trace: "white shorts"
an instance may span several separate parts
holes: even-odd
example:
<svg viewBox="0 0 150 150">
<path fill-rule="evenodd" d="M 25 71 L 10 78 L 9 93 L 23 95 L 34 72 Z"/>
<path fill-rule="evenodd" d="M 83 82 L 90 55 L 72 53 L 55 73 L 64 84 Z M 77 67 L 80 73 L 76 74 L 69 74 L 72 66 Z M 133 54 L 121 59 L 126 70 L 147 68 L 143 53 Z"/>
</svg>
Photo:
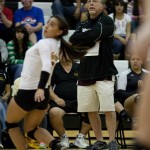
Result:
<svg viewBox="0 0 150 150">
<path fill-rule="evenodd" d="M 78 112 L 93 112 L 98 111 L 100 112 L 115 111 L 114 100 L 114 81 L 111 81 L 105 80 L 103 81 L 95 81 L 97 82 L 93 85 L 87 86 L 79 86 L 78 84 L 77 90 L 78 108 Z"/>
</svg>

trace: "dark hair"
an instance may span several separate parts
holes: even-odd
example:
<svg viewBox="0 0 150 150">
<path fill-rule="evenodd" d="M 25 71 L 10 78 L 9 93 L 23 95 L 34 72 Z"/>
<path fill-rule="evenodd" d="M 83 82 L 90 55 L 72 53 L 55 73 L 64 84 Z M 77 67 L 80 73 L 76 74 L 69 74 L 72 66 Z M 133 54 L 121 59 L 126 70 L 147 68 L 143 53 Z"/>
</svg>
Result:
<svg viewBox="0 0 150 150">
<path fill-rule="evenodd" d="M 124 7 L 123 11 L 125 14 L 126 10 L 126 7 L 127 9 L 126 3 L 122 0 L 116 0 L 114 4 L 114 12 L 113 19 L 115 23 L 116 11 L 115 7 L 119 5 L 123 6 Z"/>
<path fill-rule="evenodd" d="M 62 16 L 56 15 L 51 17 L 52 19 L 53 17 L 57 19 L 59 22 L 59 29 L 63 31 L 63 33 L 57 38 L 61 39 L 60 48 L 60 54 L 61 52 L 63 56 L 66 61 L 68 61 L 68 57 L 71 59 L 69 60 L 80 59 L 87 53 L 87 49 L 89 48 L 86 47 L 71 45 L 63 39 L 63 35 L 64 36 L 68 34 L 69 26 L 67 22 Z"/>
<path fill-rule="evenodd" d="M 60 47 L 60 52 L 62 52 L 63 56 L 66 60 L 67 62 L 67 54 L 71 60 L 78 59 L 80 59 L 84 57 L 84 56 L 88 51 L 89 47 L 81 46 L 72 45 L 68 44 L 62 37 Z"/>
<path fill-rule="evenodd" d="M 14 44 L 14 49 L 16 53 L 16 57 L 19 58 L 20 56 L 18 54 L 19 50 L 18 52 L 19 48 L 18 39 L 16 38 L 16 34 L 17 32 L 21 32 L 24 33 L 24 36 L 22 44 L 23 52 L 23 57 L 25 57 L 25 54 L 28 48 L 29 40 L 29 34 L 27 30 L 24 26 L 20 25 L 21 26 L 17 26 L 14 30 L 14 34 L 13 38 L 14 36 L 13 40 Z"/>
<path fill-rule="evenodd" d="M 68 34 L 69 26 L 66 20 L 62 17 L 58 15 L 53 16 L 50 18 L 54 18 L 53 17 L 57 19 L 59 22 L 59 29 L 63 31 L 63 33 L 57 38 L 61 38 L 60 39 L 64 36 Z"/>
</svg>

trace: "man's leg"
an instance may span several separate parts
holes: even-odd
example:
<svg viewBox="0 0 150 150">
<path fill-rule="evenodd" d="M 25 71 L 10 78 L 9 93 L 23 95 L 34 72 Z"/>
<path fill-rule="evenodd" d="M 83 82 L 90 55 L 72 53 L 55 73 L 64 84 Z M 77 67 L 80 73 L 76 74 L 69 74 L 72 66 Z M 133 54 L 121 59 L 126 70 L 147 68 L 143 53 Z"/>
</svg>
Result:
<svg viewBox="0 0 150 150">
<path fill-rule="evenodd" d="M 60 0 L 54 0 L 53 4 L 52 5 L 52 11 L 53 15 L 59 15 L 63 17 L 64 17 L 63 6 L 64 5 L 62 5 Z"/>
<path fill-rule="evenodd" d="M 109 136 L 109 144 L 108 144 L 110 149 L 117 150 L 118 150 L 118 146 L 115 139 L 116 125 L 116 115 L 114 101 L 114 81 L 105 80 L 103 81 L 97 81 L 96 84 L 96 88 L 100 103 L 100 111 L 105 112 L 106 124 Z"/>
<path fill-rule="evenodd" d="M 116 112 L 114 111 L 110 111 L 112 112 L 106 112 L 105 114 L 106 118 L 105 116 L 106 120 L 106 124 L 109 136 L 109 141 L 112 142 L 110 141 L 115 140 L 115 136 L 116 126 Z"/>
<path fill-rule="evenodd" d="M 81 112 L 88 112 L 88 114 L 89 120 L 95 135 L 97 141 L 96 141 L 92 147 L 92 149 L 99 149 L 106 148 L 107 145 L 106 142 L 103 141 L 102 132 L 101 122 L 98 110 L 99 110 L 99 103 L 97 95 L 95 89 L 95 85 L 92 85 L 88 86 L 78 86 L 78 92 L 77 90 L 78 96 L 78 111 Z"/>
<path fill-rule="evenodd" d="M 101 120 L 98 112 L 88 112 L 88 114 L 90 122 L 91 125 L 97 140 L 98 141 L 104 140 L 103 139 L 101 127 Z"/>
</svg>

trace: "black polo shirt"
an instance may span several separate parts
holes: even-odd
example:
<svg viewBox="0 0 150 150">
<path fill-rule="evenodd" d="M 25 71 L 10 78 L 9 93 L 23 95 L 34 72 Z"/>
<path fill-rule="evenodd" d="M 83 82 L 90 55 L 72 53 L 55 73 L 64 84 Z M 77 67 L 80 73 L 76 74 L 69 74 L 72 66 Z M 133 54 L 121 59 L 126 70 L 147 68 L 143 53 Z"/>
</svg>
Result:
<svg viewBox="0 0 150 150">
<path fill-rule="evenodd" d="M 51 81 L 51 86 L 54 87 L 54 91 L 56 95 L 57 95 L 61 98 L 67 100 L 76 100 L 77 98 L 77 88 L 78 72 L 79 64 L 75 63 L 73 63 L 71 71 L 68 74 L 61 65 L 59 61 L 55 66 L 52 76 Z"/>
</svg>

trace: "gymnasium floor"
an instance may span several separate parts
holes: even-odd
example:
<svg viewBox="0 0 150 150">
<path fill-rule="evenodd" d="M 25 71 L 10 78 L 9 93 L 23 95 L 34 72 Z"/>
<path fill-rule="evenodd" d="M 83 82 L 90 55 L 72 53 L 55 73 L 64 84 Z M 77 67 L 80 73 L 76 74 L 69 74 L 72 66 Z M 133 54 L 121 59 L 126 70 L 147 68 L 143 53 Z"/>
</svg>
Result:
<svg viewBox="0 0 150 150">
<path fill-rule="evenodd" d="M 133 131 L 129 130 L 131 131 L 125 131 L 125 137 L 129 138 L 130 139 L 126 140 L 126 144 L 131 145 L 133 144 L 134 140 L 131 139 L 135 137 L 135 131 Z M 73 143 L 75 138 L 76 138 L 76 136 L 78 133 L 78 131 L 74 131 L 70 130 L 68 131 L 66 131 L 66 133 L 68 136 L 70 140 L 70 143 Z M 90 131 L 91 143 L 92 145 L 95 141 L 95 140 L 93 131 Z M 106 142 L 108 142 L 108 133 L 107 131 L 103 131 L 103 136 Z M 131 146 L 127 146 L 127 148 L 122 148 L 119 146 L 120 148 L 118 149 L 123 150 L 133 150 L 135 149 Z M 82 150 L 84 149 L 72 148 L 67 149 L 70 150 Z M 58 138 L 57 137 L 59 136 L 55 133 L 57 132 L 53 132 L 54 137 Z M 14 150 L 12 149 L 3 149 L 6 150 Z M 87 137 L 87 143 L 88 141 L 88 135 Z M 50 148 L 46 149 L 49 150 L 50 150 Z M 42 149 L 38 149 L 36 150 L 40 150 Z M 34 149 L 29 149 L 32 150 Z"/>
</svg>

